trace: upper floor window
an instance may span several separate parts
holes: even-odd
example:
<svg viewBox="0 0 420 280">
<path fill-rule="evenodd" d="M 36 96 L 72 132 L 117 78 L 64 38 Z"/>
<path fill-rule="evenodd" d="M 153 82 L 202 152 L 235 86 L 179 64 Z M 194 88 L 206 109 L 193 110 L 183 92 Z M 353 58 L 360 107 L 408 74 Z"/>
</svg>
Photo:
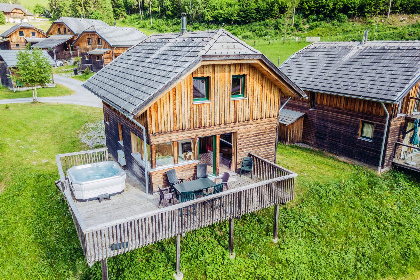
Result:
<svg viewBox="0 0 420 280">
<path fill-rule="evenodd" d="M 209 77 L 194 77 L 193 80 L 193 100 L 196 101 L 209 100 Z"/>
<path fill-rule="evenodd" d="M 131 137 L 132 153 L 137 155 L 141 160 L 145 161 L 144 147 L 144 143 L 143 139 L 131 132 Z M 147 162 L 149 162 L 150 158 L 150 144 L 149 146 L 146 142 L 146 150 L 147 158 Z"/>
<path fill-rule="evenodd" d="M 361 121 L 360 135 L 360 139 L 367 140 L 371 141 L 373 137 L 374 129 L 374 124 L 370 122 L 365 121 Z"/>
<path fill-rule="evenodd" d="M 24 32 L 23 31 L 19 31 L 19 36 L 22 37 L 24 36 Z"/>
<path fill-rule="evenodd" d="M 231 93 L 231 97 L 234 98 L 240 97 L 244 97 L 245 87 L 245 75 L 233 75 L 232 78 Z"/>
<path fill-rule="evenodd" d="M 59 28 L 57 30 L 59 35 L 60 33 L 61 35 L 61 29 Z"/>
<path fill-rule="evenodd" d="M 99 61 L 100 60 L 100 56 L 98 54 L 96 57 L 96 61 Z"/>
<path fill-rule="evenodd" d="M 157 167 L 161 166 L 172 165 L 174 164 L 173 147 L 173 143 L 172 142 L 168 142 L 168 143 L 157 144 L 155 147 L 156 153 L 156 165 Z"/>
<path fill-rule="evenodd" d="M 118 124 L 118 128 L 119 142 L 122 146 L 123 144 L 123 128 L 121 124 L 119 122 Z"/>
<path fill-rule="evenodd" d="M 65 28 L 63 28 L 64 34 L 67 34 L 67 29 Z"/>
<path fill-rule="evenodd" d="M 36 37 L 36 33 L 35 32 L 31 32 L 31 36 L 34 37 Z"/>
<path fill-rule="evenodd" d="M 311 109 L 315 109 L 315 94 L 314 92 L 310 92 L 310 107 Z"/>
<path fill-rule="evenodd" d="M 101 38 L 97 38 L 97 45 L 101 46 L 102 44 L 102 39 Z"/>
<path fill-rule="evenodd" d="M 87 38 L 87 45 L 92 45 L 91 38 Z"/>
</svg>

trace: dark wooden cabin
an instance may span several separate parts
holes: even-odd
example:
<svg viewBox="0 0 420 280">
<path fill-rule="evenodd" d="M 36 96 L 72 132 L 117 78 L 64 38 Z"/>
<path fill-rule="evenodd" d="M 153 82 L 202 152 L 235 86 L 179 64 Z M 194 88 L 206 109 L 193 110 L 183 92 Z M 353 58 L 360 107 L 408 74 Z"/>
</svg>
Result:
<svg viewBox="0 0 420 280">
<path fill-rule="evenodd" d="M 28 20 L 33 20 L 35 16 L 35 15 L 22 6 L 18 4 L 4 3 L 0 3 L 0 12 L 3 12 L 5 16 L 7 24 L 8 23 L 19 23 L 28 22 Z"/>
<path fill-rule="evenodd" d="M 111 26 L 91 26 L 82 32 L 78 37 L 73 44 L 73 49 L 76 49 L 81 58 L 81 64 L 82 70 L 88 66 L 92 71 L 97 72 L 129 48 L 138 43 L 147 37 L 144 33 L 135 28 L 131 28 Z"/>
<path fill-rule="evenodd" d="M 419 110 L 420 50 L 420 41 L 369 41 L 364 43 L 356 42 L 335 42 L 313 43 L 292 56 L 278 68 L 307 93 L 308 99 L 292 98 L 284 108 L 305 114 L 301 134 L 303 143 L 376 167 L 380 170 L 391 166 L 394 161 L 399 160 L 402 147 L 395 143 L 402 142 L 406 137 L 407 127 L 413 120 Z"/>
<path fill-rule="evenodd" d="M 206 163 L 213 174 L 217 175 L 223 171 L 236 171 L 244 157 L 251 152 L 267 160 L 275 161 L 276 128 L 278 120 L 281 96 L 292 96 L 299 98 L 306 95 L 296 86 L 263 55 L 223 29 L 217 31 L 199 32 L 180 34 L 153 35 L 127 51 L 87 81 L 84 86 L 103 100 L 107 142 L 110 153 L 116 158 L 125 157 L 127 168 L 135 173 L 140 180 L 145 180 L 144 174 L 150 177 L 149 191 L 157 191 L 159 187 L 168 186 L 166 171 L 174 168 L 181 178 L 194 178 L 195 167 L 199 162 Z"/>
<path fill-rule="evenodd" d="M 0 42 L 0 49 L 5 50 L 21 50 L 25 49 L 27 44 L 31 44 L 36 43 L 41 41 L 47 37 L 44 31 L 35 27 L 28 23 L 20 23 L 22 24 L 17 24 L 7 30 L 0 35 L 2 38 Z"/>
<path fill-rule="evenodd" d="M 49 50 L 50 54 L 54 59 L 65 60 L 69 59 L 76 56 L 81 56 L 77 51 L 73 49 L 73 44 L 77 37 L 86 29 L 92 26 L 108 26 L 104 21 L 98 20 L 78 18 L 65 17 L 61 17 L 53 22 L 47 32 L 48 38 L 37 44 L 33 46 L 45 50 Z"/>
</svg>

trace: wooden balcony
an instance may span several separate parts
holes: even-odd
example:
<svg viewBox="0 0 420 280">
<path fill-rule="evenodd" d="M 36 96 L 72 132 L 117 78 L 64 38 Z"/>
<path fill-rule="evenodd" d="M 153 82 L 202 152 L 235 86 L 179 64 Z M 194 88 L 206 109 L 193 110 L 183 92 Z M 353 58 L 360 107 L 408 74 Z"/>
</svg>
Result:
<svg viewBox="0 0 420 280">
<path fill-rule="evenodd" d="M 395 145 L 393 164 L 395 166 L 402 168 L 408 169 L 412 171 L 420 172 L 420 147 L 402 143 L 398 142 Z"/>
<path fill-rule="evenodd" d="M 128 174 L 126 189 L 122 194 L 112 196 L 110 200 L 101 201 L 76 202 L 73 198 L 66 179 L 66 171 L 73 166 L 109 160 L 107 148 L 83 152 L 57 155 L 57 162 L 62 184 L 58 184 L 68 203 L 87 262 L 91 266 L 96 262 L 169 238 L 181 235 L 193 230 L 205 227 L 218 222 L 230 219 L 274 205 L 284 204 L 294 198 L 294 186 L 296 174 L 273 163 L 267 161 L 250 153 L 254 163 L 254 178 L 250 179 L 249 175 L 232 175 L 229 184 L 229 190 L 216 194 L 162 208 L 158 206 L 159 198 L 157 194 L 151 195 L 144 192 L 145 187 L 140 184 Z M 278 216 L 278 206 L 276 212 Z"/>
</svg>

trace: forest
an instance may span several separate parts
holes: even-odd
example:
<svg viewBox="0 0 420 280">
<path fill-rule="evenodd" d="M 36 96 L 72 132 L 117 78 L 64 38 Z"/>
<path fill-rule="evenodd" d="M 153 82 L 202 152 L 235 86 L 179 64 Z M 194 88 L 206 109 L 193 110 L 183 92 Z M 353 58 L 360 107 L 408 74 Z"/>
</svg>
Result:
<svg viewBox="0 0 420 280">
<path fill-rule="evenodd" d="M 420 0 L 290 0 L 70 0 L 49 0 L 46 10 L 53 20 L 63 16 L 69 16 L 101 19 L 111 24 L 115 20 L 126 18 L 128 15 L 139 14 L 141 18 L 147 18 L 174 19 L 179 18 L 181 12 L 188 13 L 189 21 L 210 24 L 246 24 L 271 19 L 290 18 L 294 20 L 295 15 L 307 18 L 311 16 L 323 20 L 341 20 L 349 18 L 354 18 L 393 14 L 420 14 Z"/>
</svg>

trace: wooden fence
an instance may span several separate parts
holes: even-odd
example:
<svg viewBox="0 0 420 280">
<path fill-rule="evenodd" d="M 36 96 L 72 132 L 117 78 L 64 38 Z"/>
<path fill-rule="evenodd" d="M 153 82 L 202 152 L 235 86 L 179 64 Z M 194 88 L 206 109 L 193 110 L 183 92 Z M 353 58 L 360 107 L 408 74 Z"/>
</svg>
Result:
<svg viewBox="0 0 420 280">
<path fill-rule="evenodd" d="M 84 158 L 80 153 L 58 155 L 57 159 L 60 175 L 63 181 L 63 192 L 67 200 L 87 262 L 91 266 L 96 262 L 169 238 L 222 221 L 230 219 L 274 205 L 284 204 L 294 198 L 294 178 L 298 175 L 292 172 L 253 154 L 248 155 L 253 158 L 254 166 L 254 176 L 262 181 L 245 186 L 225 191 L 221 193 L 208 196 L 141 214 L 134 217 L 126 218 L 92 227 L 86 227 L 73 200 L 66 180 L 62 177 L 67 169 L 62 168 L 74 165 L 78 160 L 73 158 Z M 86 156 L 91 157 L 90 162 L 102 158 L 97 154 L 106 154 L 103 149 L 97 152 L 89 151 Z"/>
</svg>

